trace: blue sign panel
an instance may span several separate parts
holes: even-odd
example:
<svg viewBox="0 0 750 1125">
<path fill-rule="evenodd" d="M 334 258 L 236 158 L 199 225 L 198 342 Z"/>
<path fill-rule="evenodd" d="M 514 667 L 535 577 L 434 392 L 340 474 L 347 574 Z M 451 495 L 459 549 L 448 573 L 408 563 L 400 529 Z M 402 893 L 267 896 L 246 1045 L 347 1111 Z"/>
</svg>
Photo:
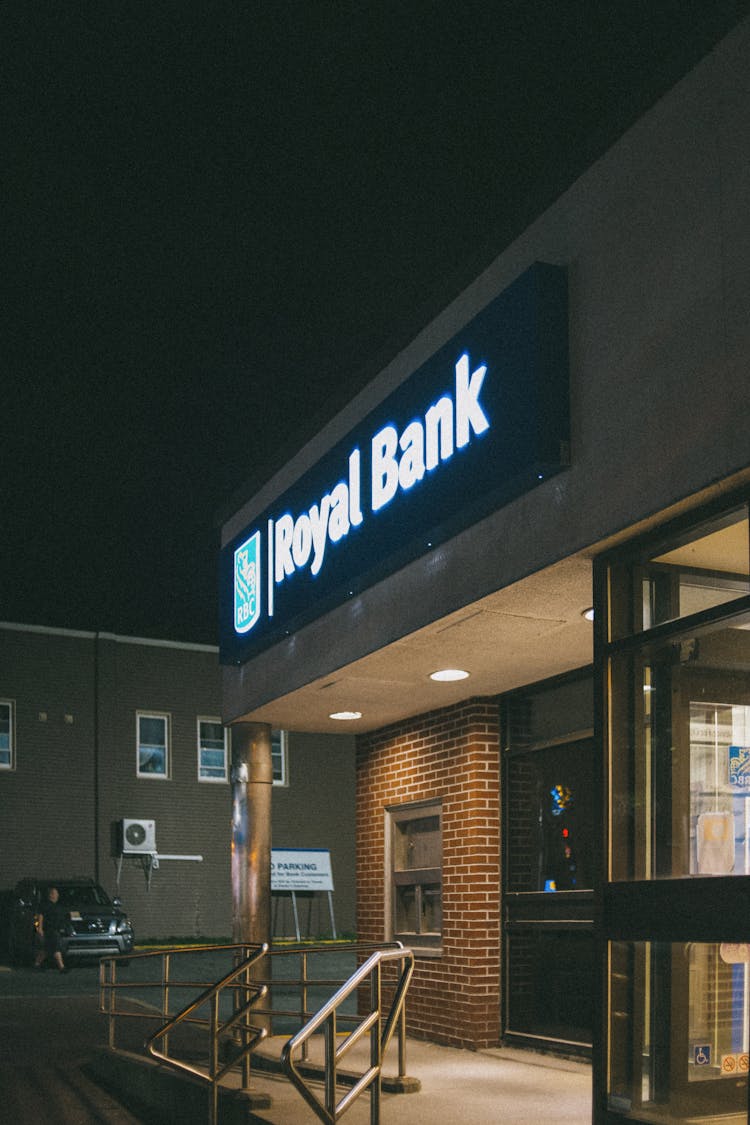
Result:
<svg viewBox="0 0 750 1125">
<path fill-rule="evenodd" d="M 239 664 L 385 577 L 561 470 L 566 465 L 569 434 L 566 274 L 560 268 L 538 263 L 530 268 L 427 361 L 223 550 L 220 561 L 220 637 L 222 662 Z"/>
<path fill-rule="evenodd" d="M 735 745 L 729 745 L 729 782 L 733 791 L 744 796 L 750 796 L 750 747 Z"/>
<path fill-rule="evenodd" d="M 699 1044 L 693 1046 L 693 1061 L 696 1066 L 711 1066 L 712 1049 L 710 1044 Z"/>
</svg>

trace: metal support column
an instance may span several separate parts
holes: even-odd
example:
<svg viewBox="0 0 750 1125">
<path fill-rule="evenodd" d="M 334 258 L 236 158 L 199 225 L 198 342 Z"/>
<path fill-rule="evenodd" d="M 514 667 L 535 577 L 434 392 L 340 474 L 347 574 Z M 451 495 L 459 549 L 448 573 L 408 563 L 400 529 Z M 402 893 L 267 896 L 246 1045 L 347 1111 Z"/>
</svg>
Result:
<svg viewBox="0 0 750 1125">
<path fill-rule="evenodd" d="M 272 759 L 272 730 L 270 724 L 241 722 L 231 726 L 232 836 L 231 851 L 232 901 L 232 940 L 236 943 L 259 943 L 271 941 L 271 799 L 273 778 Z"/>
</svg>

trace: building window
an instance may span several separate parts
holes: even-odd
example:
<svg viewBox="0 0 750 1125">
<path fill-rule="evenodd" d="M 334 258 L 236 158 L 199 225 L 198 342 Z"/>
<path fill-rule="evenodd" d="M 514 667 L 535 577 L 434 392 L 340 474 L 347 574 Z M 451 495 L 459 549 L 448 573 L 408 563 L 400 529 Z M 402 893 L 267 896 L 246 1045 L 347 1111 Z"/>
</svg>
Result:
<svg viewBox="0 0 750 1125">
<path fill-rule="evenodd" d="M 220 720 L 213 718 L 198 718 L 198 776 L 200 781 L 210 781 L 227 782 L 227 755 L 226 732 Z"/>
<path fill-rule="evenodd" d="M 161 778 L 169 778 L 169 718 L 168 714 L 146 713 L 137 713 L 137 773 L 138 777 Z"/>
<path fill-rule="evenodd" d="M 288 787 L 288 735 L 286 731 L 272 731 L 272 752 L 273 786 Z"/>
<path fill-rule="evenodd" d="M 392 937 L 424 952 L 440 952 L 442 936 L 442 839 L 441 802 L 436 801 L 425 804 L 402 806 L 388 810 L 389 831 L 388 836 L 390 851 L 388 864 L 391 884 L 391 910 L 390 929 Z"/>
<path fill-rule="evenodd" d="M 0 769 L 14 769 L 14 709 L 12 701 L 0 701 Z"/>
</svg>

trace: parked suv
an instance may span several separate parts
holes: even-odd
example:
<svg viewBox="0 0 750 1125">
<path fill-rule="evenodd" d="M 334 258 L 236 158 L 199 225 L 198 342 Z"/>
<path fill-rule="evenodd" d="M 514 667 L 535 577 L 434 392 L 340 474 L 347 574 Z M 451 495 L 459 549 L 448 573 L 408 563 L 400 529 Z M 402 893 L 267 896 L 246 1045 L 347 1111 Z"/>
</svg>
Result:
<svg viewBox="0 0 750 1125">
<path fill-rule="evenodd" d="M 58 887 L 60 905 L 68 912 L 69 920 L 61 936 L 61 950 L 64 960 L 127 953 L 132 950 L 134 942 L 133 928 L 118 899 L 110 899 L 102 887 L 91 878 L 43 879 L 28 877 L 20 880 L 8 897 L 8 913 L 6 919 L 6 940 L 11 961 L 24 962 L 32 958 L 36 943 L 36 915 L 40 913 L 51 886 Z"/>
</svg>

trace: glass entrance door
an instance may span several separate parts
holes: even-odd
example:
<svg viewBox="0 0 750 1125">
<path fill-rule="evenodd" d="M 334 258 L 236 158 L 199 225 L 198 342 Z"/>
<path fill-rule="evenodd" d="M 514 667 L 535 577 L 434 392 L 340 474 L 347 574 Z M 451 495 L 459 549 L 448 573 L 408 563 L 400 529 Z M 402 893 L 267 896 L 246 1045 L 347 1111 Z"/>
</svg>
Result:
<svg viewBox="0 0 750 1125">
<path fill-rule="evenodd" d="M 597 1120 L 689 1125 L 748 1122 L 750 911 L 750 606 L 748 522 L 744 506 L 692 529 L 680 529 L 656 547 L 613 560 L 597 575 L 602 595 L 597 653 L 607 747 L 607 870 L 602 893 L 602 934 L 606 976 L 604 1037 L 598 1060 Z"/>
</svg>

